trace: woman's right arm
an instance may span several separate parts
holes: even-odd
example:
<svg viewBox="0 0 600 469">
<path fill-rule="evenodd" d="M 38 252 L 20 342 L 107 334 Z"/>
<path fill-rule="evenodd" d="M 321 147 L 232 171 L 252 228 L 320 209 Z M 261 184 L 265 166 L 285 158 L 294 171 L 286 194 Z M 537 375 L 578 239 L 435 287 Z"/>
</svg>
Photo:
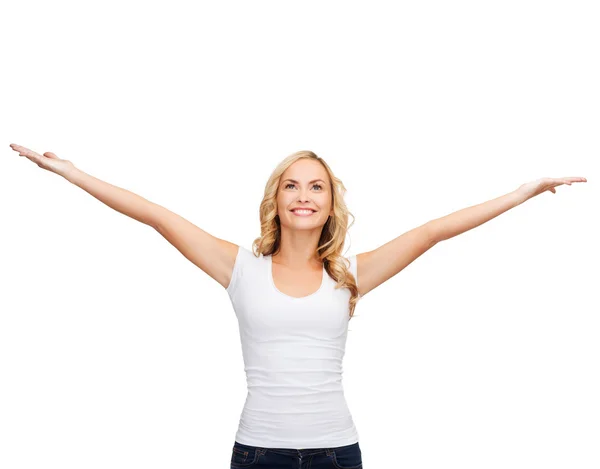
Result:
<svg viewBox="0 0 600 469">
<path fill-rule="evenodd" d="M 76 185 L 109 207 L 125 215 L 152 227 L 157 231 L 189 260 L 214 279 L 225 288 L 229 286 L 238 249 L 237 245 L 211 235 L 175 213 L 132 192 L 99 179 L 77 168 L 69 161 L 58 158 L 55 154 L 48 152 L 41 155 L 22 146 L 11 144 L 12 149 L 36 163 L 40 167 L 60 175 L 70 182 Z"/>
<path fill-rule="evenodd" d="M 75 167 L 62 174 L 65 179 L 84 190 L 97 199 L 115 210 L 125 215 L 150 226 L 155 227 L 155 220 L 160 207 L 146 199 L 132 192 L 99 179 Z"/>
<path fill-rule="evenodd" d="M 238 249 L 237 245 L 211 235 L 177 214 L 130 191 L 98 179 L 76 168 L 65 173 L 65 178 L 115 210 L 152 227 L 158 232 L 184 256 L 225 288 L 229 285 Z"/>
</svg>

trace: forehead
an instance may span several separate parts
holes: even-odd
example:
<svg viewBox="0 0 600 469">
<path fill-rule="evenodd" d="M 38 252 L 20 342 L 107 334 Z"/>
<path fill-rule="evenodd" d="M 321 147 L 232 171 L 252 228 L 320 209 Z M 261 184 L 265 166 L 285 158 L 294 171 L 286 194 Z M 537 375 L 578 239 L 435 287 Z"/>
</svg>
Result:
<svg viewBox="0 0 600 469">
<path fill-rule="evenodd" d="M 287 168 L 281 176 L 281 180 L 285 180 L 286 178 L 290 178 L 302 181 L 306 180 L 308 181 L 313 179 L 320 178 L 327 182 L 328 178 L 328 174 L 324 167 L 319 162 L 307 159 L 300 159 Z"/>
</svg>

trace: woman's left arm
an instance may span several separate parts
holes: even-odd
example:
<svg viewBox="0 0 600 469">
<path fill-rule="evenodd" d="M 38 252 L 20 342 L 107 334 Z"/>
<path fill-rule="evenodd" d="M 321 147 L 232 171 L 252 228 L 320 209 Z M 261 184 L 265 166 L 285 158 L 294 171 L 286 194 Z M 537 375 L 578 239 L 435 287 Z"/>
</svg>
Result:
<svg viewBox="0 0 600 469">
<path fill-rule="evenodd" d="M 555 187 L 565 184 L 570 185 L 574 182 L 588 182 L 585 177 L 566 177 L 564 178 L 543 178 L 524 184 L 514 191 L 499 197 L 474 206 L 468 207 L 440 218 L 429 221 L 430 232 L 435 243 L 451 238 L 478 226 L 492 219 L 518 205 L 547 190 L 556 193 Z"/>
<path fill-rule="evenodd" d="M 555 187 L 564 184 L 570 185 L 574 182 L 588 182 L 585 178 L 579 177 L 557 178 L 543 178 L 523 185 L 513 192 L 483 203 L 457 211 L 441 218 L 434 219 L 399 236 L 387 243 L 371 251 L 356 255 L 359 294 L 363 296 L 397 274 L 439 242 L 453 237 L 484 223 L 506 211 L 547 190 L 556 193 Z"/>
</svg>

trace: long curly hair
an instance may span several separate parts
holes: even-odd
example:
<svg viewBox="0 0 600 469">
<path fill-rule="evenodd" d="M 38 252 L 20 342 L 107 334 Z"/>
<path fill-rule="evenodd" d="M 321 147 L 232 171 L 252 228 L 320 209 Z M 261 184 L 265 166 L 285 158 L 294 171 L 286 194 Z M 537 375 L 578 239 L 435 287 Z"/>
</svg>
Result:
<svg viewBox="0 0 600 469">
<path fill-rule="evenodd" d="M 266 184 L 262 201 L 260 205 L 260 217 L 261 235 L 255 239 L 252 245 L 255 256 L 262 254 L 266 256 L 276 254 L 280 248 L 281 238 L 281 229 L 279 217 L 277 213 L 277 193 L 281 177 L 288 167 L 300 159 L 311 159 L 319 162 L 325 169 L 329 176 L 332 200 L 333 215 L 329 217 L 323 228 L 317 249 L 317 253 L 330 277 L 336 282 L 335 288 L 348 288 L 351 294 L 349 302 L 349 321 L 353 317 L 356 304 L 360 298 L 356 281 L 349 268 L 349 264 L 341 254 L 349 228 L 354 224 L 355 217 L 349 212 L 344 200 L 346 189 L 341 180 L 335 176 L 327 163 L 313 152 L 307 150 L 293 153 L 280 162 L 273 171 Z M 349 216 L 352 216 L 352 223 L 348 225 Z"/>
</svg>

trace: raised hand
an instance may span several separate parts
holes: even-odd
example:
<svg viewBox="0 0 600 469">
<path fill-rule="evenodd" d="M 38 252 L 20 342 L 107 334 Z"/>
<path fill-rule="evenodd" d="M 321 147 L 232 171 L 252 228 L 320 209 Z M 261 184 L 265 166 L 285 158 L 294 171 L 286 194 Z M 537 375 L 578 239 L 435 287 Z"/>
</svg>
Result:
<svg viewBox="0 0 600 469">
<path fill-rule="evenodd" d="M 38 165 L 39 167 L 60 175 L 64 177 L 67 172 L 75 168 L 71 161 L 61 159 L 51 152 L 46 152 L 42 155 L 27 148 L 16 144 L 10 144 L 10 147 L 15 151 L 19 152 L 19 156 L 24 156 Z"/>
<path fill-rule="evenodd" d="M 542 192 L 549 191 L 553 193 L 556 193 L 555 187 L 565 184 L 570 185 L 574 182 L 587 182 L 587 179 L 583 177 L 564 177 L 562 178 L 542 178 L 522 185 L 517 190 L 524 198 L 524 200 L 527 200 L 542 193 Z"/>
</svg>

